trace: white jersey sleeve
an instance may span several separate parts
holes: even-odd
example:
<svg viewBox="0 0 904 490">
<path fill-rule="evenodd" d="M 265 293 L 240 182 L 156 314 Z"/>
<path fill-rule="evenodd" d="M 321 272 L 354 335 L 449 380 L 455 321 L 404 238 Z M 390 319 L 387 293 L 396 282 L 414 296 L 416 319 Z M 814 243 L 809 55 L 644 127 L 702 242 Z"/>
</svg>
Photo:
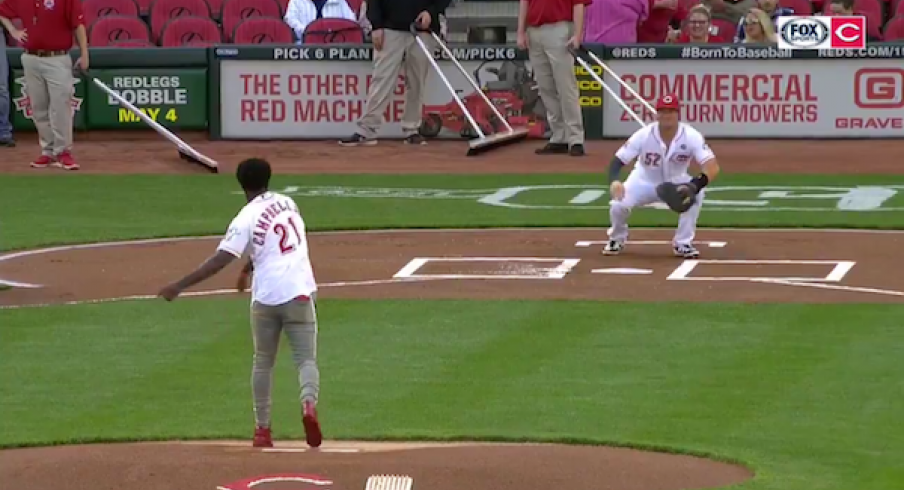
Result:
<svg viewBox="0 0 904 490">
<path fill-rule="evenodd" d="M 694 158 L 699 165 L 702 165 L 708 161 L 714 159 L 715 157 L 714 153 L 706 142 L 704 136 L 698 130 L 688 127 L 688 139 L 689 147 L 692 151 Z"/>
<path fill-rule="evenodd" d="M 618 150 L 615 155 L 618 158 L 626 165 L 630 164 L 633 160 L 639 156 L 643 149 L 643 144 L 649 132 L 648 127 L 644 127 L 635 132 Z"/>
<path fill-rule="evenodd" d="M 226 233 L 219 244 L 217 249 L 231 254 L 240 259 L 247 250 L 251 239 L 251 227 L 247 217 L 249 214 L 245 212 L 241 212 L 232 220 Z"/>
</svg>

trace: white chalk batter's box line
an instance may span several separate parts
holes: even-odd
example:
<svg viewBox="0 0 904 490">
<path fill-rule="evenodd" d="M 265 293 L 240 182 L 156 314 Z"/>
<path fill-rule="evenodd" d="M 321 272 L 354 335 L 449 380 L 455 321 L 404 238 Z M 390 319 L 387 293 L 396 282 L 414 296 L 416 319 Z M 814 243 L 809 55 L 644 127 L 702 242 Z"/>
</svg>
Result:
<svg viewBox="0 0 904 490">
<path fill-rule="evenodd" d="M 794 282 L 840 282 L 852 269 L 857 262 L 851 261 L 823 260 L 717 260 L 696 259 L 692 260 L 686 260 L 668 276 L 666 280 L 701 281 L 749 281 L 778 280 Z M 688 277 L 699 264 L 727 265 L 833 265 L 832 270 L 824 277 L 793 277 L 789 276 L 781 277 L 708 277 L 704 276 L 696 277 Z"/>
<path fill-rule="evenodd" d="M 413 259 L 395 274 L 392 278 L 422 278 L 445 279 L 562 279 L 579 263 L 581 259 L 567 258 L 540 258 L 518 257 L 419 257 Z M 417 272 L 427 264 L 432 262 L 485 262 L 508 263 L 549 263 L 556 264 L 549 267 L 536 267 L 525 265 L 520 267 L 516 266 L 513 274 L 417 274 Z"/>
<path fill-rule="evenodd" d="M 643 245 L 672 245 L 672 241 L 666 240 L 630 240 L 624 244 L 628 246 Z M 580 248 L 586 248 L 599 245 L 606 245 L 609 240 L 582 240 L 576 242 L 574 246 Z M 693 243 L 698 246 L 705 246 L 711 248 L 725 248 L 729 242 L 723 241 L 699 241 Z"/>
</svg>

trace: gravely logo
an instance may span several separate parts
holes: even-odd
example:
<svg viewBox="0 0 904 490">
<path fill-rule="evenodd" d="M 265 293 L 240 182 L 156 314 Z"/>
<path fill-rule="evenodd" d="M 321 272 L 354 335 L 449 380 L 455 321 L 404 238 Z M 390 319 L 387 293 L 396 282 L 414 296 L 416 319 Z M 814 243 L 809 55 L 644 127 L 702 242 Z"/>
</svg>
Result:
<svg viewBox="0 0 904 490">
<path fill-rule="evenodd" d="M 15 78 L 15 82 L 21 85 L 21 96 L 13 100 L 18 111 L 22 112 L 23 116 L 33 121 L 33 110 L 32 103 L 27 91 L 27 88 L 24 77 Z M 74 114 L 79 111 L 83 101 L 83 99 L 73 95 L 71 101 L 72 114 L 74 118 Z M 73 94 L 75 93 L 75 88 L 78 83 L 81 83 L 81 79 L 75 78 L 73 84 Z"/>
</svg>

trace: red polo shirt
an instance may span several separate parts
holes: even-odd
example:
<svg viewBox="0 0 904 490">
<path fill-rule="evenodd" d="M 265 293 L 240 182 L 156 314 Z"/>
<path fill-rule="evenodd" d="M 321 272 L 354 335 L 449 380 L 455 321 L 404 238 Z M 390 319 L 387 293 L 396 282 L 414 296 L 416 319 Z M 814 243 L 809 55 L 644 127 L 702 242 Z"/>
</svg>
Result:
<svg viewBox="0 0 904 490">
<path fill-rule="evenodd" d="M 527 26 L 534 27 L 566 21 L 569 22 L 573 21 L 573 7 L 580 4 L 587 5 L 591 4 L 593 0 L 527 0 L 528 2 L 526 21 Z"/>
<path fill-rule="evenodd" d="M 80 25 L 84 24 L 83 10 L 81 0 L 0 0 L 0 16 L 10 19 L 20 18 L 28 35 L 23 47 L 28 51 L 67 51 L 73 47 L 73 31 Z"/>
</svg>

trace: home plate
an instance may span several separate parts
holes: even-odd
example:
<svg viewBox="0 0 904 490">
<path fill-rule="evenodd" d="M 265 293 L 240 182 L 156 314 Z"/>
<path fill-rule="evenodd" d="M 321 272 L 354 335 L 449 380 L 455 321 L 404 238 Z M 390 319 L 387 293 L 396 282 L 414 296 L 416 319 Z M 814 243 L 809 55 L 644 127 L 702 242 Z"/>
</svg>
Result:
<svg viewBox="0 0 904 490">
<path fill-rule="evenodd" d="M 593 269 L 590 273 L 601 274 L 652 274 L 653 271 L 649 269 L 629 268 L 604 268 L 600 269 Z"/>
</svg>

